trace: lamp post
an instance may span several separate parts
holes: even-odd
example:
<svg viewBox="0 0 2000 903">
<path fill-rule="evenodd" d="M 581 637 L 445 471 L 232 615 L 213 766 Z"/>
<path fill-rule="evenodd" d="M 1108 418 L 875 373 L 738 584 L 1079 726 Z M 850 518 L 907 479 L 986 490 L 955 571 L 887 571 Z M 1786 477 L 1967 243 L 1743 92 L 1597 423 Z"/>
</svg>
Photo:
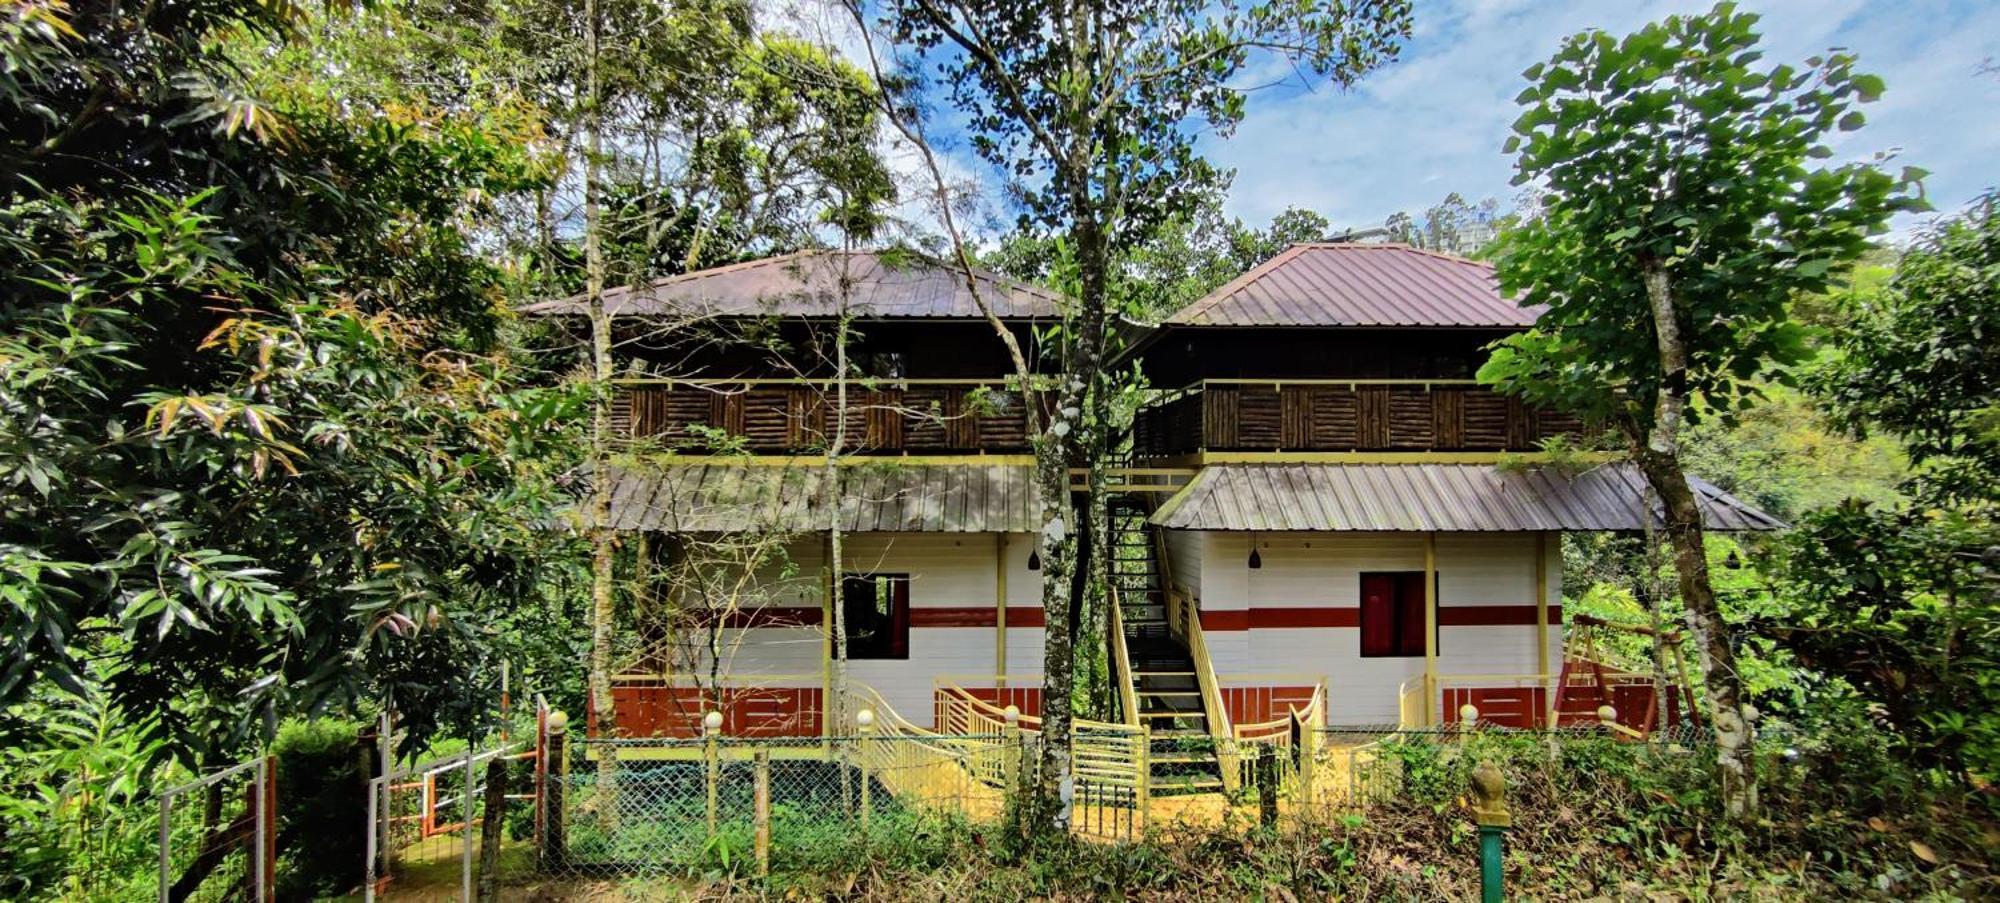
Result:
<svg viewBox="0 0 2000 903">
<path fill-rule="evenodd" d="M 1503 837 L 1511 825 L 1511 814 L 1505 802 L 1505 780 L 1498 767 L 1492 761 L 1482 761 L 1471 774 L 1474 813 L 1480 840 L 1481 882 L 1481 903 L 1500 903 L 1503 899 Z"/>
</svg>

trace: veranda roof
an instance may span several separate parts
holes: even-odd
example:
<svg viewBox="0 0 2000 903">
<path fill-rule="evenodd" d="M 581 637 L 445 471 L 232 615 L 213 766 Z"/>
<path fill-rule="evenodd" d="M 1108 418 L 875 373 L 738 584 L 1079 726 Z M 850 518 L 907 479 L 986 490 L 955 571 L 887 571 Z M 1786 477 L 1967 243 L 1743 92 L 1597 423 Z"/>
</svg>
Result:
<svg viewBox="0 0 2000 903">
<path fill-rule="evenodd" d="M 1614 462 L 1571 476 L 1551 467 L 1506 470 L 1493 465 L 1425 464 L 1236 464 L 1208 466 L 1152 516 L 1152 523 L 1175 529 L 1250 531 L 1402 532 L 1629 531 L 1644 529 L 1649 518 L 1658 526 L 1658 505 L 1646 506 L 1645 480 L 1634 465 Z M 1785 525 L 1706 482 L 1691 477 L 1707 528 L 1725 531 L 1775 530 Z"/>
<path fill-rule="evenodd" d="M 1514 329 L 1532 326 L 1540 309 L 1522 308 L 1501 295 L 1493 265 L 1399 244 L 1343 243 L 1298 243 L 1167 318 L 1166 325 L 1206 327 L 1465 327 Z"/>
<path fill-rule="evenodd" d="M 613 473 L 609 526 L 620 531 L 699 532 L 803 532 L 831 530 L 834 520 L 820 501 L 826 473 L 817 459 L 784 464 L 707 463 L 619 469 Z M 845 491 L 837 507 L 839 527 L 843 532 L 1031 532 L 1036 530 L 1031 466 L 1011 464 L 912 464 L 896 462 L 869 462 L 841 467 Z"/>
<path fill-rule="evenodd" d="M 981 301 L 1002 320 L 1057 317 L 1062 296 L 1049 290 L 974 267 L 972 277 L 980 292 L 974 296 L 960 267 L 915 255 L 892 257 L 873 252 L 803 251 L 665 277 L 643 286 L 612 288 L 605 292 L 605 306 L 609 315 L 688 318 L 751 317 L 823 318 L 841 316 L 844 279 L 847 314 L 866 319 L 912 318 L 935 319 L 982 319 Z M 521 309 L 528 315 L 573 315 L 588 312 L 585 295 L 528 304 Z"/>
</svg>

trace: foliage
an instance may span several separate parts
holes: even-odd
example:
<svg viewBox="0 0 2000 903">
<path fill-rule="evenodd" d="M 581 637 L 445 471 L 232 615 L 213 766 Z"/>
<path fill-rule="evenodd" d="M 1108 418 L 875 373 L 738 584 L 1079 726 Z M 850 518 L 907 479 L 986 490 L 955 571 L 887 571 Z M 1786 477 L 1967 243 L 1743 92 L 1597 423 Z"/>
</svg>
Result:
<svg viewBox="0 0 2000 903">
<path fill-rule="evenodd" d="M 1648 432 L 1662 391 L 1699 404 L 1689 416 L 1728 415 L 1755 394 L 1757 381 L 1789 382 L 1785 368 L 1803 359 L 1803 332 L 1789 315 L 1790 298 L 1825 291 L 1841 265 L 1861 255 L 1892 213 L 1920 204 L 1908 191 L 1922 171 L 1890 176 L 1870 162 L 1813 165 L 1833 152 L 1823 143 L 1833 132 L 1858 129 L 1865 119 L 1856 107 L 1881 95 L 1882 79 L 1854 71 L 1854 56 L 1835 51 L 1804 64 L 1758 68 L 1756 17 L 1724 3 L 1705 15 L 1670 17 L 1621 40 L 1596 31 L 1572 36 L 1549 62 L 1531 67 L 1508 150 L 1520 154 L 1516 184 L 1538 182 L 1547 188 L 1538 217 L 1513 231 L 1498 270 L 1504 287 L 1525 303 L 1549 306 L 1534 329 L 1502 341 L 1480 376 L 1536 402 L 1631 426 L 1632 436 Z M 1646 279 L 1649 272 L 1665 275 L 1688 362 L 1670 386 L 1657 344 Z"/>
<path fill-rule="evenodd" d="M 157 833 L 156 810 L 149 806 L 160 742 L 145 739 L 96 693 L 82 699 L 37 699 L 7 708 L 0 720 L 0 894 L 9 899 L 128 899 L 149 894 Z"/>
<path fill-rule="evenodd" d="M 1913 510 L 1878 510 L 1854 501 L 1812 514 L 1786 544 L 1787 605 L 1782 618 L 1756 626 L 1797 657 L 1798 664 L 1844 682 L 1885 726 L 1896 754 L 1921 767 L 1941 769 L 1960 778 L 1994 774 L 2000 765 L 2000 684 L 2000 577 L 1990 549 L 2000 548 L 2000 532 L 1989 522 L 1949 512 Z"/>
<path fill-rule="evenodd" d="M 1849 427 L 1874 427 L 1893 434 L 1906 444 L 1912 460 L 1923 468 L 1912 489 L 1928 504 L 1992 503 L 2000 499 L 2000 322 L 2000 218 L 1994 209 L 2000 199 L 1989 194 L 1964 214 L 1939 223 L 1904 253 L 1886 290 L 1852 298 L 1853 328 L 1842 336 L 1836 357 L 1816 385 Z"/>
<path fill-rule="evenodd" d="M 515 148 L 450 117 L 421 121 L 312 101 L 268 106 L 243 91 L 230 41 L 287 41 L 303 15 L 285 4 L 211 4 L 187 11 L 150 7 L 142 14 L 36 6 L 61 26 L 8 32 L 8 53 L 38 61 L 6 84 L 0 279 L 7 281 L 0 332 L 0 557 L 29 580 L 8 582 L 0 632 L 9 653 L 0 699 L 16 703 L 49 683 L 125 714 L 155 749 L 191 763 L 227 760 L 291 713 L 356 708 L 393 694 L 419 738 L 447 720 L 480 720 L 503 626 L 565 561 L 565 537 L 546 529 L 576 398 L 529 386 L 501 343 L 503 274 L 478 254 L 462 219 L 484 211 L 487 198 L 532 184 Z"/>
<path fill-rule="evenodd" d="M 320 719 L 289 721 L 280 728 L 270 748 L 277 761 L 279 848 L 283 853 L 278 870 L 280 899 L 319 899 L 345 892 L 364 871 L 365 837 L 355 826 L 366 824 L 368 774 L 362 770 L 369 749 L 361 745 L 359 724 L 349 721 Z"/>
<path fill-rule="evenodd" d="M 1458 192 L 1451 192 L 1438 204 L 1426 209 L 1419 217 L 1403 212 L 1392 214 L 1383 225 L 1391 239 L 1417 248 L 1472 257 L 1478 257 L 1497 232 L 1501 218 L 1497 199 L 1488 198 L 1476 204 L 1468 203 Z"/>
</svg>

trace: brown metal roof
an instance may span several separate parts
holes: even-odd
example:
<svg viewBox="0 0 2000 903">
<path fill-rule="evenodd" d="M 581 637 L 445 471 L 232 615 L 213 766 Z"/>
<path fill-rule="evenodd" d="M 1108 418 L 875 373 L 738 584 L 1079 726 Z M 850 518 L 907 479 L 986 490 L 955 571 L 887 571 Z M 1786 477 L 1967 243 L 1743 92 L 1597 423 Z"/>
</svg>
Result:
<svg viewBox="0 0 2000 903">
<path fill-rule="evenodd" d="M 1501 296 L 1492 265 L 1397 244 L 1298 243 L 1166 319 L 1167 324 L 1187 326 L 1248 326 L 1461 327 L 1522 328 L 1533 324 L 1537 311 L 1521 308 Z"/>
<path fill-rule="evenodd" d="M 1629 463 L 1604 464 L 1572 477 L 1549 467 L 1518 470 L 1486 465 L 1422 464 L 1257 464 L 1207 466 L 1153 515 L 1152 522 L 1163 527 L 1193 530 L 1447 532 L 1578 531 L 1625 531 L 1645 529 L 1646 518 L 1659 519 L 1645 504 L 1644 477 Z M 1708 528 L 1726 531 L 1775 530 L 1785 525 L 1706 482 L 1691 477 Z"/>
<path fill-rule="evenodd" d="M 984 316 L 958 267 L 914 255 L 886 256 L 875 252 L 804 251 L 663 278 L 645 286 L 609 289 L 605 294 L 606 309 L 613 316 L 717 317 L 744 316 L 827 317 L 840 316 L 843 277 L 848 281 L 848 313 L 863 318 L 979 318 Z M 993 313 L 1006 320 L 1057 316 L 1061 295 L 975 267 L 974 278 Z M 587 299 L 582 295 L 526 305 L 522 312 L 532 315 L 580 314 L 587 311 Z"/>
<path fill-rule="evenodd" d="M 621 531 L 705 532 L 802 532 L 830 530 L 832 520 L 818 503 L 825 475 L 823 464 L 813 458 L 786 465 L 714 463 L 619 469 L 613 475 L 610 526 Z M 845 493 L 838 506 L 840 529 L 848 532 L 1034 532 L 1032 468 L 1026 465 L 922 465 L 872 462 L 841 467 Z"/>
</svg>

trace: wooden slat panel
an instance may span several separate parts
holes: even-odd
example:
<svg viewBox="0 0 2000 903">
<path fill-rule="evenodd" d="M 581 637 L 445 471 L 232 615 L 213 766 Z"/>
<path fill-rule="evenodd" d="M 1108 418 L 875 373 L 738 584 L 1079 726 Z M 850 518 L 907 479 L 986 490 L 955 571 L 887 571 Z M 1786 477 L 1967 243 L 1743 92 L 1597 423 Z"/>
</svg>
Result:
<svg viewBox="0 0 2000 903">
<path fill-rule="evenodd" d="M 1557 412 L 1544 410 L 1537 412 L 1536 432 L 1538 439 L 1548 438 L 1560 435 L 1574 438 L 1581 435 L 1583 428 L 1581 421 L 1573 416 Z"/>
<path fill-rule="evenodd" d="M 1464 432 L 1465 426 L 1464 418 L 1466 390 L 1455 388 L 1441 388 L 1432 393 L 1432 413 L 1433 447 L 1440 449 L 1459 449 L 1465 446 Z"/>
<path fill-rule="evenodd" d="M 901 417 L 904 442 L 902 448 L 912 451 L 939 451 L 951 447 L 947 425 L 955 407 L 952 391 L 943 387 L 929 386 L 917 386 L 903 392 Z"/>
<path fill-rule="evenodd" d="M 784 449 L 790 445 L 791 423 L 790 413 L 791 391 L 786 389 L 758 389 L 738 395 L 742 428 L 741 433 L 746 439 L 749 447 L 759 451 Z"/>
<path fill-rule="evenodd" d="M 1409 450 L 1421 450 L 1431 448 L 1434 434 L 1432 418 L 1432 395 L 1427 389 L 1398 387 L 1390 389 L 1388 401 L 1389 429 L 1389 446 L 1396 449 Z"/>
<path fill-rule="evenodd" d="M 1312 393 L 1313 415 L 1310 448 L 1316 451 L 1345 451 L 1354 449 L 1359 445 L 1358 394 L 1351 389 L 1321 387 Z"/>
<path fill-rule="evenodd" d="M 903 392 L 899 390 L 882 390 L 870 393 L 870 403 L 866 422 L 867 448 L 883 450 L 905 449 L 904 420 L 899 409 L 903 404 Z"/>
<path fill-rule="evenodd" d="M 1474 450 L 1496 450 L 1510 447 L 1510 398 L 1489 390 L 1468 390 L 1463 397 L 1463 430 L 1461 440 L 1463 448 Z"/>
<path fill-rule="evenodd" d="M 948 396 L 949 419 L 946 424 L 948 444 L 955 449 L 972 449 L 980 447 L 980 416 L 972 396 L 974 389 L 952 389 Z M 981 397 L 990 398 L 987 393 L 981 393 Z"/>
<path fill-rule="evenodd" d="M 1228 449 L 1238 447 L 1238 389 L 1227 387 L 1210 387 L 1203 392 L 1204 415 L 1203 446 L 1210 449 Z"/>
<path fill-rule="evenodd" d="M 1385 387 L 1371 386 L 1357 389 L 1357 447 L 1363 449 L 1380 449 L 1389 447 L 1391 440 L 1390 420 L 1391 416 L 1389 389 Z"/>
<path fill-rule="evenodd" d="M 1537 441 L 1539 432 L 1536 425 L 1534 413 L 1517 397 L 1509 396 L 1506 402 L 1506 447 L 1514 449 L 1525 449 L 1534 447 Z"/>
<path fill-rule="evenodd" d="M 1282 407 L 1280 393 L 1272 386 L 1244 386 L 1239 389 L 1236 434 L 1236 447 L 1244 449 L 1273 450 L 1280 446 L 1282 439 L 1281 433 Z"/>
<path fill-rule="evenodd" d="M 1301 450 L 1312 446 L 1314 408 L 1313 403 L 1314 389 L 1307 387 L 1286 387 L 1282 392 L 1282 419 L 1280 443 L 1285 450 Z"/>
</svg>

